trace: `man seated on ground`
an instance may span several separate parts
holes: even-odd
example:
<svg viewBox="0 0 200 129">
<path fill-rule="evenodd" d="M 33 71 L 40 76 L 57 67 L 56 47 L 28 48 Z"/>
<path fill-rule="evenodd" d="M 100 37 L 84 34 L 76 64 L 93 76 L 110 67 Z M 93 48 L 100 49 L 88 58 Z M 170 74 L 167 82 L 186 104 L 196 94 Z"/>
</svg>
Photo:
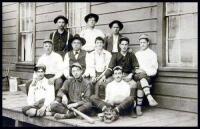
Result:
<svg viewBox="0 0 200 129">
<path fill-rule="evenodd" d="M 104 49 L 104 44 L 105 46 L 104 39 L 101 37 L 97 37 L 95 41 L 95 50 L 88 54 L 86 61 L 86 70 L 83 76 L 84 77 L 90 77 L 92 81 L 95 85 L 95 87 L 91 89 L 93 89 L 93 94 L 95 90 L 96 97 L 97 96 L 99 96 L 99 84 L 103 83 L 101 78 L 102 78 L 104 74 L 103 72 L 108 68 L 109 63 L 112 56 L 111 53 Z M 100 92 L 103 91 L 102 89 Z"/>
<path fill-rule="evenodd" d="M 90 97 L 90 100 L 93 105 L 101 111 L 104 112 L 97 115 L 103 121 L 107 123 L 109 123 L 118 119 L 119 115 L 121 115 L 128 111 L 133 110 L 136 104 L 134 100 L 134 97 L 130 95 L 131 93 L 131 89 L 128 83 L 126 82 L 122 79 L 123 75 L 122 67 L 121 66 L 117 66 L 113 68 L 114 73 L 113 76 L 114 80 L 107 85 L 105 91 L 105 100 L 103 101 L 100 99 L 95 97 L 94 95 Z"/>
<path fill-rule="evenodd" d="M 89 101 L 89 98 L 91 94 L 91 83 L 90 83 L 83 78 L 82 77 L 82 71 L 83 73 L 82 66 L 78 63 L 74 63 L 71 67 L 73 78 L 66 80 L 67 81 L 62 87 L 59 91 L 56 97 L 56 100 L 52 103 L 50 107 L 52 112 L 55 112 L 54 117 L 56 119 L 66 119 L 73 118 L 77 116 L 77 114 L 71 110 L 69 109 L 74 108 L 75 108 L 81 112 L 87 114 L 89 114 L 92 107 L 92 105 Z"/>
<path fill-rule="evenodd" d="M 137 99 L 136 114 L 140 116 L 142 115 L 141 107 L 144 95 L 146 96 L 150 106 L 156 106 L 158 103 L 155 101 L 150 92 L 150 84 L 153 78 L 156 75 L 158 67 L 157 57 L 156 53 L 152 51 L 149 47 L 149 39 L 148 35 L 144 34 L 139 37 L 140 47 L 140 51 L 136 52 L 136 54 L 135 54 L 138 60 L 139 64 L 139 69 L 136 70 L 136 75 L 135 73 L 134 79 L 138 81 L 139 82 L 138 85 L 139 86 L 137 90 Z"/>
<path fill-rule="evenodd" d="M 33 78 L 33 80 L 29 88 L 27 101 L 28 105 L 23 108 L 22 109 L 23 114 L 24 114 L 31 117 L 36 116 L 41 116 L 48 115 L 47 112 L 49 112 L 50 107 L 50 103 L 54 101 L 55 97 L 55 93 L 54 86 L 53 84 L 49 84 L 48 81 L 49 80 L 44 77 L 45 70 L 46 72 L 46 67 L 43 65 L 39 65 L 34 68 L 35 74 L 35 78 Z"/>
</svg>

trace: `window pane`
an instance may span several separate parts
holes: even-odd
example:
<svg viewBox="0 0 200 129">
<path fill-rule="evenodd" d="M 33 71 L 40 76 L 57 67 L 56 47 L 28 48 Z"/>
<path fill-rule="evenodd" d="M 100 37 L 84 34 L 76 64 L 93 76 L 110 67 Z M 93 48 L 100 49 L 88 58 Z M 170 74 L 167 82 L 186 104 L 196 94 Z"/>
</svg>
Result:
<svg viewBox="0 0 200 129">
<path fill-rule="evenodd" d="M 177 39 L 179 36 L 179 27 L 180 29 L 179 20 L 180 22 L 179 17 L 175 16 L 170 16 L 169 19 L 169 31 L 168 36 L 169 34 L 169 39 Z"/>
<path fill-rule="evenodd" d="M 196 66 L 197 64 L 197 59 L 196 61 L 197 57 L 197 39 L 183 39 L 185 40 L 180 40 L 181 42 L 181 62 L 183 63 L 190 64 Z"/>
<path fill-rule="evenodd" d="M 179 53 L 180 48 L 179 41 L 179 40 L 169 40 L 168 43 L 168 54 L 169 60 L 168 58 L 168 63 L 179 63 L 179 59 L 180 61 L 179 56 L 180 58 Z"/>
<path fill-rule="evenodd" d="M 181 15 L 180 18 L 180 38 L 183 39 L 196 38 L 195 35 L 194 30 L 195 32 L 194 26 L 195 28 L 194 22 L 195 24 L 194 19 L 194 14 L 187 14 L 185 15 Z"/>
</svg>

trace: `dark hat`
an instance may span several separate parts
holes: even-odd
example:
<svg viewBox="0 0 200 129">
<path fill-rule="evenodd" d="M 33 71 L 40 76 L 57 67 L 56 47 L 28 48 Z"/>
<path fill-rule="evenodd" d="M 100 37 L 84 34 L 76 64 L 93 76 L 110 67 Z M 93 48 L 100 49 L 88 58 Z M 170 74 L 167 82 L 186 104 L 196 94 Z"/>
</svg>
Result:
<svg viewBox="0 0 200 129">
<path fill-rule="evenodd" d="M 38 64 L 40 65 L 36 65 L 34 68 L 34 72 L 35 70 L 36 72 L 41 69 L 42 70 L 45 72 L 46 70 L 46 66 L 42 64 Z"/>
<path fill-rule="evenodd" d="M 127 41 L 129 45 L 129 38 L 125 37 L 121 37 L 119 41 L 120 41 L 121 44 L 121 41 Z"/>
<path fill-rule="evenodd" d="M 120 66 L 115 66 L 113 69 L 113 71 L 118 70 L 122 70 L 124 69 Z"/>
<path fill-rule="evenodd" d="M 57 16 L 54 20 L 55 25 L 56 24 L 58 19 L 60 19 L 60 18 L 64 20 L 66 24 L 68 23 L 68 19 L 64 16 L 62 15 Z"/>
<path fill-rule="evenodd" d="M 82 69 L 82 66 L 77 62 L 76 62 L 71 65 L 71 69 L 74 67 L 80 67 L 78 68 Z"/>
<path fill-rule="evenodd" d="M 84 19 L 87 24 L 88 20 L 88 19 L 94 17 L 96 22 L 98 22 L 99 16 L 97 14 L 91 13 L 87 15 L 86 15 Z"/>
<path fill-rule="evenodd" d="M 141 39 L 145 39 L 149 40 L 149 35 L 145 34 L 143 34 L 139 36 L 139 41 Z"/>
<path fill-rule="evenodd" d="M 116 23 L 119 25 L 120 30 L 124 29 L 123 28 L 123 26 L 122 22 L 119 21 L 119 20 L 116 20 L 112 21 L 110 24 L 109 22 L 109 27 L 112 28 L 113 24 Z"/>
<path fill-rule="evenodd" d="M 74 37 L 69 40 L 69 45 L 71 45 L 74 40 L 77 39 L 81 41 L 82 45 L 85 45 L 86 42 L 84 38 L 80 37 L 80 35 L 79 34 L 75 34 Z"/>
<path fill-rule="evenodd" d="M 46 42 L 53 44 L 53 41 L 50 39 L 46 39 L 42 42 L 44 43 L 48 43 Z"/>
</svg>

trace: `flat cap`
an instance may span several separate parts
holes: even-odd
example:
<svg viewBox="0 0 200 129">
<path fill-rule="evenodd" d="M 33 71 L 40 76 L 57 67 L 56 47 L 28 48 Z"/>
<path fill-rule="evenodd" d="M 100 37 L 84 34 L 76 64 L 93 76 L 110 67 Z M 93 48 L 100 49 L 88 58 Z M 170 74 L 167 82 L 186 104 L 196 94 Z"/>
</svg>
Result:
<svg viewBox="0 0 200 129">
<path fill-rule="evenodd" d="M 71 69 L 74 67 L 80 67 L 78 68 L 82 69 L 82 65 L 81 67 L 80 63 L 76 62 L 71 65 Z"/>
<path fill-rule="evenodd" d="M 149 41 L 149 35 L 145 34 L 143 34 L 139 36 L 139 40 L 142 39 L 148 39 Z"/>
<path fill-rule="evenodd" d="M 122 70 L 124 69 L 120 66 L 115 66 L 113 69 L 113 71 L 118 70 Z"/>
<path fill-rule="evenodd" d="M 45 43 L 49 43 L 53 44 L 53 41 L 50 39 L 46 39 L 42 42 Z"/>
</svg>

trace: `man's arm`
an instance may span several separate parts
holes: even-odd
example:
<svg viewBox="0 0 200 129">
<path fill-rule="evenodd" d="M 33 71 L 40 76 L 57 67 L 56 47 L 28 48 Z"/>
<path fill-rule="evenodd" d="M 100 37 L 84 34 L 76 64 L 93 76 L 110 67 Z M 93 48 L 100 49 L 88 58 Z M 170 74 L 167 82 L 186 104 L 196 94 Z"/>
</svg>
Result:
<svg viewBox="0 0 200 129">
<path fill-rule="evenodd" d="M 64 58 L 63 69 L 64 76 L 67 78 L 70 76 L 69 71 L 69 53 L 66 53 Z"/>
<path fill-rule="evenodd" d="M 68 82 L 65 82 L 61 88 L 61 90 L 60 88 L 56 96 L 56 101 L 61 102 L 62 101 L 62 97 L 67 95 L 68 93 L 68 89 L 70 84 L 70 80 L 65 80 Z"/>
<path fill-rule="evenodd" d="M 139 64 L 137 59 L 134 53 L 132 51 L 131 55 L 132 59 L 132 69 L 133 67 L 132 72 L 134 76 L 136 69 L 140 68 L 139 67 Z"/>
<path fill-rule="evenodd" d="M 105 73 L 105 77 L 107 78 L 112 75 L 113 71 L 111 70 L 116 66 L 117 54 L 113 54 L 115 55 L 112 55 L 110 62 L 108 66 L 108 68 Z"/>
</svg>

